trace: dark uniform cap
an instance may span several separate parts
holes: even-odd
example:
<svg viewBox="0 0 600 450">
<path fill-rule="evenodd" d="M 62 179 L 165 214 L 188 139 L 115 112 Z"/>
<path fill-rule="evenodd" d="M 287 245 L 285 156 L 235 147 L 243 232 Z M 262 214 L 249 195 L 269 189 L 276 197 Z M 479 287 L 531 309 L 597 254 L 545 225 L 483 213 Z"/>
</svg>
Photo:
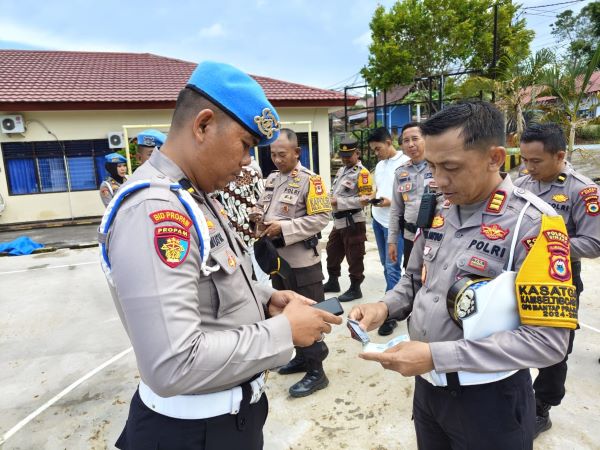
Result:
<svg viewBox="0 0 600 450">
<path fill-rule="evenodd" d="M 124 164 L 127 162 L 126 158 L 121 155 L 117 153 L 111 153 L 106 155 L 105 156 L 105 162 L 107 163 Z"/>
<path fill-rule="evenodd" d="M 186 87 L 194 90 L 207 98 L 235 120 L 247 130 L 260 139 L 258 146 L 265 146 L 274 142 L 279 137 L 280 119 L 275 109 L 268 100 L 261 86 L 250 76 L 236 68 L 227 64 L 206 61 L 199 64 L 191 75 Z"/>
<path fill-rule="evenodd" d="M 158 130 L 152 129 L 148 129 L 139 133 L 137 137 L 137 141 L 138 145 L 143 146 L 152 147 L 156 147 L 160 148 L 164 143 L 166 139 L 166 135 Z"/>
<path fill-rule="evenodd" d="M 340 142 L 339 147 L 339 153 L 342 158 L 342 156 L 347 157 L 352 156 L 352 153 L 356 150 L 358 142 L 356 138 L 350 136 L 345 138 Z"/>
</svg>

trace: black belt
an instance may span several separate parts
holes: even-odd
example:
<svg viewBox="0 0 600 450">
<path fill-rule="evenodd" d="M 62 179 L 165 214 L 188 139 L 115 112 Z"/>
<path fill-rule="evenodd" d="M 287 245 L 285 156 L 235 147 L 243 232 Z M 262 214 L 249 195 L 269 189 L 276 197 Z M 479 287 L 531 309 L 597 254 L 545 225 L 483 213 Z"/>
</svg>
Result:
<svg viewBox="0 0 600 450">
<path fill-rule="evenodd" d="M 352 210 L 347 210 L 333 213 L 333 217 L 336 219 L 340 219 L 353 216 L 353 215 L 362 211 L 362 209 L 350 209 Z"/>
<path fill-rule="evenodd" d="M 410 231 L 408 232 L 416 233 L 418 228 L 415 223 L 405 223 L 404 225 L 404 229 Z"/>
</svg>

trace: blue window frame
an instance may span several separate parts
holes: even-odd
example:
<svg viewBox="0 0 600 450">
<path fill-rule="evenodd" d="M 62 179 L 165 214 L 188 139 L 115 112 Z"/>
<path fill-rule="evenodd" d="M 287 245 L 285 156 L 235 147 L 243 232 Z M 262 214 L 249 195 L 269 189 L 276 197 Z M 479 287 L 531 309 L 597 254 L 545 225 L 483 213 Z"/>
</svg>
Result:
<svg viewBox="0 0 600 450">
<path fill-rule="evenodd" d="M 21 195 L 41 193 L 66 192 L 70 189 L 72 191 L 95 190 L 106 176 L 104 165 L 104 156 L 110 152 L 106 138 L 97 140 L 55 141 L 46 141 L 19 143 L 4 143 L 0 144 L 5 164 L 7 181 L 10 195 Z"/>
</svg>

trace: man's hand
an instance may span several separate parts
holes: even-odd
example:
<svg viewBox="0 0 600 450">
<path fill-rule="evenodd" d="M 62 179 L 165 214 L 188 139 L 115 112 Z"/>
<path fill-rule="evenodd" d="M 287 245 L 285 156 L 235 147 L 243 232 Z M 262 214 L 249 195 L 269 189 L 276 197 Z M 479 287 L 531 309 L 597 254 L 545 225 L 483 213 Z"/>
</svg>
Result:
<svg viewBox="0 0 600 450">
<path fill-rule="evenodd" d="M 288 303 L 283 312 L 290 324 L 292 332 L 292 337 L 294 345 L 301 347 L 306 347 L 321 339 L 323 333 L 329 333 L 331 330 L 331 324 L 342 324 L 342 318 L 322 310 L 309 306 L 297 298 L 293 298 Z"/>
<path fill-rule="evenodd" d="M 397 244 L 391 243 L 389 244 L 388 245 L 388 255 L 391 262 L 395 263 L 397 262 L 398 253 L 397 250 Z"/>
<path fill-rule="evenodd" d="M 385 197 L 379 197 L 382 201 L 377 204 L 372 205 L 375 207 L 390 207 L 391 205 L 391 200 Z"/>
<path fill-rule="evenodd" d="M 255 206 L 248 210 L 248 216 L 250 221 L 253 222 L 258 222 L 262 221 L 263 215 L 263 213 L 261 209 Z"/>
<path fill-rule="evenodd" d="M 428 343 L 417 341 L 411 341 L 407 342 L 402 342 L 382 353 L 375 353 L 371 352 L 358 354 L 362 359 L 379 362 L 386 370 L 393 370 L 400 373 L 404 376 L 412 376 L 424 374 L 434 369 L 431 351 Z"/>
<path fill-rule="evenodd" d="M 268 237 L 276 237 L 280 235 L 282 230 L 280 221 L 268 221 L 263 223 L 266 227 L 263 232 L 262 231 L 261 237 L 266 235 Z"/>
<path fill-rule="evenodd" d="M 275 316 L 283 312 L 288 303 L 294 299 L 298 299 L 303 303 L 309 306 L 316 303 L 315 301 L 301 295 L 293 291 L 289 290 L 283 290 L 279 291 L 275 291 L 272 295 L 268 303 L 268 310 L 271 317 Z"/>
<path fill-rule="evenodd" d="M 388 317 L 388 310 L 387 305 L 383 302 L 379 302 L 375 303 L 365 304 L 354 306 L 350 312 L 348 318 L 358 321 L 361 328 L 366 331 L 370 331 L 382 325 Z"/>
<path fill-rule="evenodd" d="M 368 205 L 369 204 L 369 200 L 373 197 L 364 195 L 362 196 L 360 196 L 359 199 L 360 203 L 363 207 Z"/>
</svg>

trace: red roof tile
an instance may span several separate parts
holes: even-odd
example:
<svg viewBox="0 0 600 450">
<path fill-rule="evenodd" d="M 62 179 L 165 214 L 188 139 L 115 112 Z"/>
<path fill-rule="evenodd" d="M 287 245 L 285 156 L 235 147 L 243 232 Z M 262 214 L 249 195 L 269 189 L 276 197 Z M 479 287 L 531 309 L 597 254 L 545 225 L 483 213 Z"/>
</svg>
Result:
<svg viewBox="0 0 600 450">
<path fill-rule="evenodd" d="M 81 109 L 84 103 L 86 109 L 113 109 L 117 104 L 119 110 L 134 106 L 143 108 L 145 104 L 172 108 L 179 92 L 197 64 L 191 62 L 149 54 L 46 51 L 0 50 L 0 110 L 17 106 L 23 110 L 27 107 L 49 109 L 57 105 L 62 109 Z M 276 106 L 338 106 L 344 104 L 344 96 L 338 92 L 316 88 L 260 76 L 253 76 L 261 85 L 270 101 Z M 348 104 L 352 104 L 357 100 L 353 99 Z"/>
</svg>

